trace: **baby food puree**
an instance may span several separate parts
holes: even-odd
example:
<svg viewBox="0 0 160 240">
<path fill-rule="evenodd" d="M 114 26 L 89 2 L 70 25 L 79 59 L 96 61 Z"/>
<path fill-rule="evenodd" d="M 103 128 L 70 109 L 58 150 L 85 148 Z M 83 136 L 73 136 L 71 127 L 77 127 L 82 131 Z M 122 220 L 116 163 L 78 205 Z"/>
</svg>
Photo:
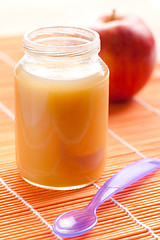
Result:
<svg viewBox="0 0 160 240">
<path fill-rule="evenodd" d="M 108 68 L 99 57 L 92 53 L 86 54 L 86 49 L 82 57 L 76 56 L 69 56 L 65 53 L 61 57 L 58 52 L 47 55 L 41 48 L 38 53 L 33 51 L 36 46 L 48 49 L 50 41 L 52 42 L 52 46 L 56 45 L 64 47 L 71 46 L 82 47 L 89 42 L 93 44 L 91 40 L 80 41 L 80 37 L 66 37 L 63 43 L 64 36 L 60 35 L 56 36 L 56 40 L 54 43 L 55 28 L 53 28 L 52 37 L 52 41 L 48 35 L 39 40 L 31 38 L 32 31 L 27 36 L 32 44 L 36 44 L 31 50 L 24 42 L 25 55 L 16 66 L 15 71 L 15 97 L 16 131 L 16 150 L 17 166 L 22 177 L 27 181 L 37 186 L 56 189 L 71 189 L 85 186 L 99 178 L 103 171 L 106 160 L 107 130 L 108 108 Z M 92 30 L 91 34 L 97 36 Z"/>
</svg>

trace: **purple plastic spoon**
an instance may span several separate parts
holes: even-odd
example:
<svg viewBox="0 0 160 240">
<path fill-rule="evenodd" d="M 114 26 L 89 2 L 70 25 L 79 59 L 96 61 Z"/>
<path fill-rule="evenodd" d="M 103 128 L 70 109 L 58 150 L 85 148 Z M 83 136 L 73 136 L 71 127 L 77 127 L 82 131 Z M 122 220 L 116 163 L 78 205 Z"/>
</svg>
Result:
<svg viewBox="0 0 160 240">
<path fill-rule="evenodd" d="M 133 183 L 154 171 L 160 168 L 160 160 L 156 159 L 148 158 L 146 159 L 139 160 L 129 165 L 122 169 L 108 180 L 105 183 L 98 191 L 89 204 L 85 208 L 78 210 L 74 210 L 66 212 L 57 217 L 54 221 L 53 226 L 53 231 L 58 235 L 64 237 L 73 237 L 81 235 L 92 229 L 98 222 L 98 218 L 96 214 L 97 208 L 104 202 L 116 193 L 120 192 L 122 190 L 128 186 Z"/>
</svg>

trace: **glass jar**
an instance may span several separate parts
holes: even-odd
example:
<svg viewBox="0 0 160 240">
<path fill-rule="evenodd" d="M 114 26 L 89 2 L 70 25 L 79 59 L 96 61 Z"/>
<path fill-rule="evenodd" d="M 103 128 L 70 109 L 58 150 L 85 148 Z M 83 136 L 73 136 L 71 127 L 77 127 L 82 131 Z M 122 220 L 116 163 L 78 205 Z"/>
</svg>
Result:
<svg viewBox="0 0 160 240">
<path fill-rule="evenodd" d="M 47 27 L 30 31 L 24 35 L 23 46 L 25 54 L 24 56 L 15 67 L 15 99 L 16 153 L 17 166 L 21 175 L 27 182 L 40 187 L 63 190 L 83 187 L 97 180 L 103 172 L 106 160 L 108 109 L 109 72 L 107 67 L 98 55 L 100 44 L 99 35 L 95 32 L 89 29 L 73 27 Z"/>
</svg>

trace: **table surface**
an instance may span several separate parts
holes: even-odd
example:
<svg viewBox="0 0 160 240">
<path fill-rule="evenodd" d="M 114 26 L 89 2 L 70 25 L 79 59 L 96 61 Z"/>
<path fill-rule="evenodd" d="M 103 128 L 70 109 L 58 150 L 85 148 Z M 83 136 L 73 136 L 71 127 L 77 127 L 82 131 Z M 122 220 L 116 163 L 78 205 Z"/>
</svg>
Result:
<svg viewBox="0 0 160 240">
<path fill-rule="evenodd" d="M 108 156 L 104 172 L 100 179 L 94 184 L 82 189 L 69 191 L 54 191 L 41 189 L 30 185 L 21 179 L 17 170 L 15 160 L 14 125 L 14 96 L 13 69 L 16 63 L 23 55 L 22 48 L 22 37 L 0 38 L 0 193 L 0 239 L 6 240 L 31 239 L 44 239 L 42 240 L 60 239 L 52 233 L 52 223 L 56 216 L 67 210 L 79 208 L 87 205 L 97 191 L 103 184 L 106 180 L 122 168 L 136 160 L 143 158 L 150 157 L 160 158 L 160 68 L 158 63 L 150 80 L 143 90 L 136 95 L 131 101 L 121 104 L 116 104 L 110 105 L 108 139 Z M 128 187 L 100 206 L 97 212 L 99 221 L 95 228 L 83 236 L 74 238 L 77 240 L 83 239 L 96 240 L 104 239 L 113 240 L 137 240 L 160 239 L 160 170 L 156 171 Z"/>
</svg>

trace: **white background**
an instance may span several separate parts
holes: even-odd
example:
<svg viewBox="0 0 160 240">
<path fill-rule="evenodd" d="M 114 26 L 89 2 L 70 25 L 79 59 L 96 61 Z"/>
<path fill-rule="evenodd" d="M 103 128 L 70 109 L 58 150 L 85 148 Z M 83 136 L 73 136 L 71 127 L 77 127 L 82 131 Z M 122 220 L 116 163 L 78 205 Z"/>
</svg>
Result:
<svg viewBox="0 0 160 240">
<path fill-rule="evenodd" d="M 158 60 L 160 60 L 160 0 L 0 0 L 0 36 L 25 34 L 23 33 L 31 28 L 42 26 L 51 25 L 76 25 L 85 26 L 95 18 L 99 15 L 105 13 L 109 14 L 114 7 L 118 13 L 123 14 L 134 13 L 141 17 L 148 24 L 152 31 L 156 39 L 158 56 Z"/>
</svg>

